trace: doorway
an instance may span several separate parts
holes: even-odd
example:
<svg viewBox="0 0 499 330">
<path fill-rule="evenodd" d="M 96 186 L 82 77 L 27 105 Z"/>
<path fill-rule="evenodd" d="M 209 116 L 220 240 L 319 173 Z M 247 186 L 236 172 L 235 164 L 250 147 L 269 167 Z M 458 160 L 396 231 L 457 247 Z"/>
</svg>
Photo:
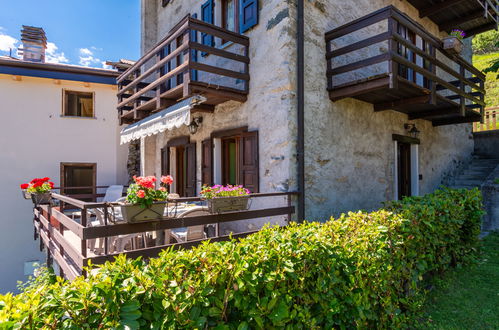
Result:
<svg viewBox="0 0 499 330">
<path fill-rule="evenodd" d="M 411 146 L 409 143 L 397 142 L 397 162 L 398 184 L 398 199 L 400 200 L 404 197 L 411 196 L 411 176 Z"/>
<path fill-rule="evenodd" d="M 61 193 L 88 202 L 96 201 L 94 196 L 85 197 L 81 197 L 81 195 L 96 195 L 96 163 L 61 163 L 60 168 L 60 173 Z"/>
</svg>

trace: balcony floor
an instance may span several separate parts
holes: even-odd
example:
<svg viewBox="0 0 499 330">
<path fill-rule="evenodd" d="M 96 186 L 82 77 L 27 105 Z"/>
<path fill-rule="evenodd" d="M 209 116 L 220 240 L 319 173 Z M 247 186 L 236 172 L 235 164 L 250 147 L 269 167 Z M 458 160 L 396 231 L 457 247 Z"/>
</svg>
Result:
<svg viewBox="0 0 499 330">
<path fill-rule="evenodd" d="M 435 105 L 431 103 L 431 91 L 428 89 L 407 80 L 401 77 L 397 77 L 396 86 L 390 89 L 390 76 L 387 74 L 382 74 L 365 79 L 354 81 L 349 83 L 336 86 L 329 91 L 330 99 L 336 101 L 344 98 L 351 97 L 365 102 L 374 104 L 375 111 L 392 110 L 409 115 L 409 119 L 426 119 L 432 121 L 435 126 L 444 125 L 447 123 L 463 123 L 480 121 L 481 117 L 479 113 L 470 108 L 466 109 L 464 117 L 460 113 L 460 107 L 458 103 L 437 93 Z"/>
</svg>

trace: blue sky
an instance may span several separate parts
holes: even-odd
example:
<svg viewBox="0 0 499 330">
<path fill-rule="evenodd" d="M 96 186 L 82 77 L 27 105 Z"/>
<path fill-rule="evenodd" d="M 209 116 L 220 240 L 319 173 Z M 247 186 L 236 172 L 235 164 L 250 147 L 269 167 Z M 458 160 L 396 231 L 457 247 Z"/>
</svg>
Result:
<svg viewBox="0 0 499 330">
<path fill-rule="evenodd" d="M 0 0 L 0 55 L 8 55 L 11 47 L 16 48 L 20 46 L 20 31 L 23 24 L 41 27 L 45 30 L 48 39 L 47 62 L 82 65 L 101 68 L 106 60 L 117 60 L 121 58 L 136 60 L 140 55 L 140 0 L 134 0 L 37 0 Z M 15 48 L 12 54 L 16 54 Z"/>
</svg>

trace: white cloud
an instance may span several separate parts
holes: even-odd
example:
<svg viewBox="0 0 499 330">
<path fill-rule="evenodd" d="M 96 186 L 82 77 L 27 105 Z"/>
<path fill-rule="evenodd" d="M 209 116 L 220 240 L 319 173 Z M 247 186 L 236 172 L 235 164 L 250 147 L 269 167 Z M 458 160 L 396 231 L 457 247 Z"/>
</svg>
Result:
<svg viewBox="0 0 499 330">
<path fill-rule="evenodd" d="M 51 42 L 47 42 L 46 57 L 46 62 L 51 63 L 68 63 L 69 61 L 66 57 L 64 53 L 65 52 L 57 52 L 58 48 L 55 44 Z"/>
<path fill-rule="evenodd" d="M 108 65 L 107 66 L 106 61 L 102 61 L 101 64 L 102 64 L 102 68 L 105 69 L 112 69 L 114 68 L 110 65 Z"/>
<path fill-rule="evenodd" d="M 102 64 L 102 62 L 99 58 L 95 57 L 93 51 L 92 51 L 88 48 L 80 48 L 79 51 L 80 54 L 79 59 L 79 64 L 83 66 L 87 66 L 88 67 L 97 65 Z M 92 49 L 96 49 L 95 47 L 91 47 Z"/>
<path fill-rule="evenodd" d="M 0 51 L 4 51 L 7 52 L 11 49 L 15 50 L 17 47 L 18 40 L 8 35 L 4 34 L 0 32 Z"/>
</svg>

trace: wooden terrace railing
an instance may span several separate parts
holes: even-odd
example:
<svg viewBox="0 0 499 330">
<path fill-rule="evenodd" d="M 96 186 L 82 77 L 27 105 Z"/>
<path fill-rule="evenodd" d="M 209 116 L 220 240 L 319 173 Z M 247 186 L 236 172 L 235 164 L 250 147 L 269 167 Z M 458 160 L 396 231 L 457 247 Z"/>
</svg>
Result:
<svg viewBox="0 0 499 330">
<path fill-rule="evenodd" d="M 387 110 L 391 109 L 409 114 L 409 119 L 428 119 L 433 121 L 434 125 L 478 121 L 483 113 L 485 91 L 484 87 L 485 75 L 479 70 L 458 55 L 454 55 L 443 48 L 442 41 L 429 33 L 422 26 L 394 7 L 390 6 L 334 29 L 326 34 L 327 54 L 327 75 L 330 98 L 334 101 L 350 96 L 374 104 L 375 111 Z"/>
<path fill-rule="evenodd" d="M 162 250 L 171 246 L 176 249 L 195 246 L 206 240 L 213 242 L 229 240 L 233 238 L 242 238 L 257 231 L 237 233 L 204 239 L 171 244 L 163 244 L 157 240 L 155 246 L 138 248 L 111 252 L 109 239 L 122 235 L 137 234 L 149 232 L 164 232 L 164 230 L 194 226 L 220 224 L 236 221 L 261 218 L 266 218 L 278 216 L 290 221 L 295 209 L 292 203 L 292 197 L 296 194 L 291 192 L 284 193 L 259 193 L 250 195 L 253 201 L 272 198 L 272 207 L 267 207 L 234 212 L 187 217 L 183 218 L 173 215 L 154 221 L 147 221 L 131 224 L 124 222 L 112 223 L 111 209 L 120 206 L 116 203 L 86 202 L 52 192 L 53 203 L 46 205 L 37 205 L 34 209 L 35 238 L 39 235 L 41 248 L 46 247 L 47 251 L 47 264 L 51 265 L 54 259 L 60 267 L 61 275 L 71 280 L 80 275 L 86 275 L 85 268 L 91 263 L 98 266 L 108 261 L 113 261 L 117 255 L 123 254 L 130 258 L 135 258 L 139 257 L 148 258 L 157 256 Z M 100 209 L 104 214 L 105 225 L 91 226 L 94 209 Z M 96 254 L 91 251 L 88 246 L 89 240 L 104 240 L 103 250 Z M 201 198 L 180 198 L 167 201 L 171 204 L 176 204 L 190 202 L 202 202 Z M 56 207 L 58 203 L 72 206 L 72 210 L 69 214 Z M 71 218 L 71 214 L 78 214 L 78 220 Z"/>
<path fill-rule="evenodd" d="M 120 75 L 117 80 L 118 86 L 118 109 L 122 123 L 131 123 L 146 117 L 150 113 L 166 108 L 194 94 L 202 94 L 207 97 L 203 110 L 209 109 L 209 107 L 228 100 L 246 101 L 250 76 L 249 71 L 249 38 L 245 36 L 187 16 L 183 19 L 169 32 L 167 36 L 141 58 L 131 67 Z M 231 44 L 223 49 L 214 45 L 231 42 Z"/>
</svg>

